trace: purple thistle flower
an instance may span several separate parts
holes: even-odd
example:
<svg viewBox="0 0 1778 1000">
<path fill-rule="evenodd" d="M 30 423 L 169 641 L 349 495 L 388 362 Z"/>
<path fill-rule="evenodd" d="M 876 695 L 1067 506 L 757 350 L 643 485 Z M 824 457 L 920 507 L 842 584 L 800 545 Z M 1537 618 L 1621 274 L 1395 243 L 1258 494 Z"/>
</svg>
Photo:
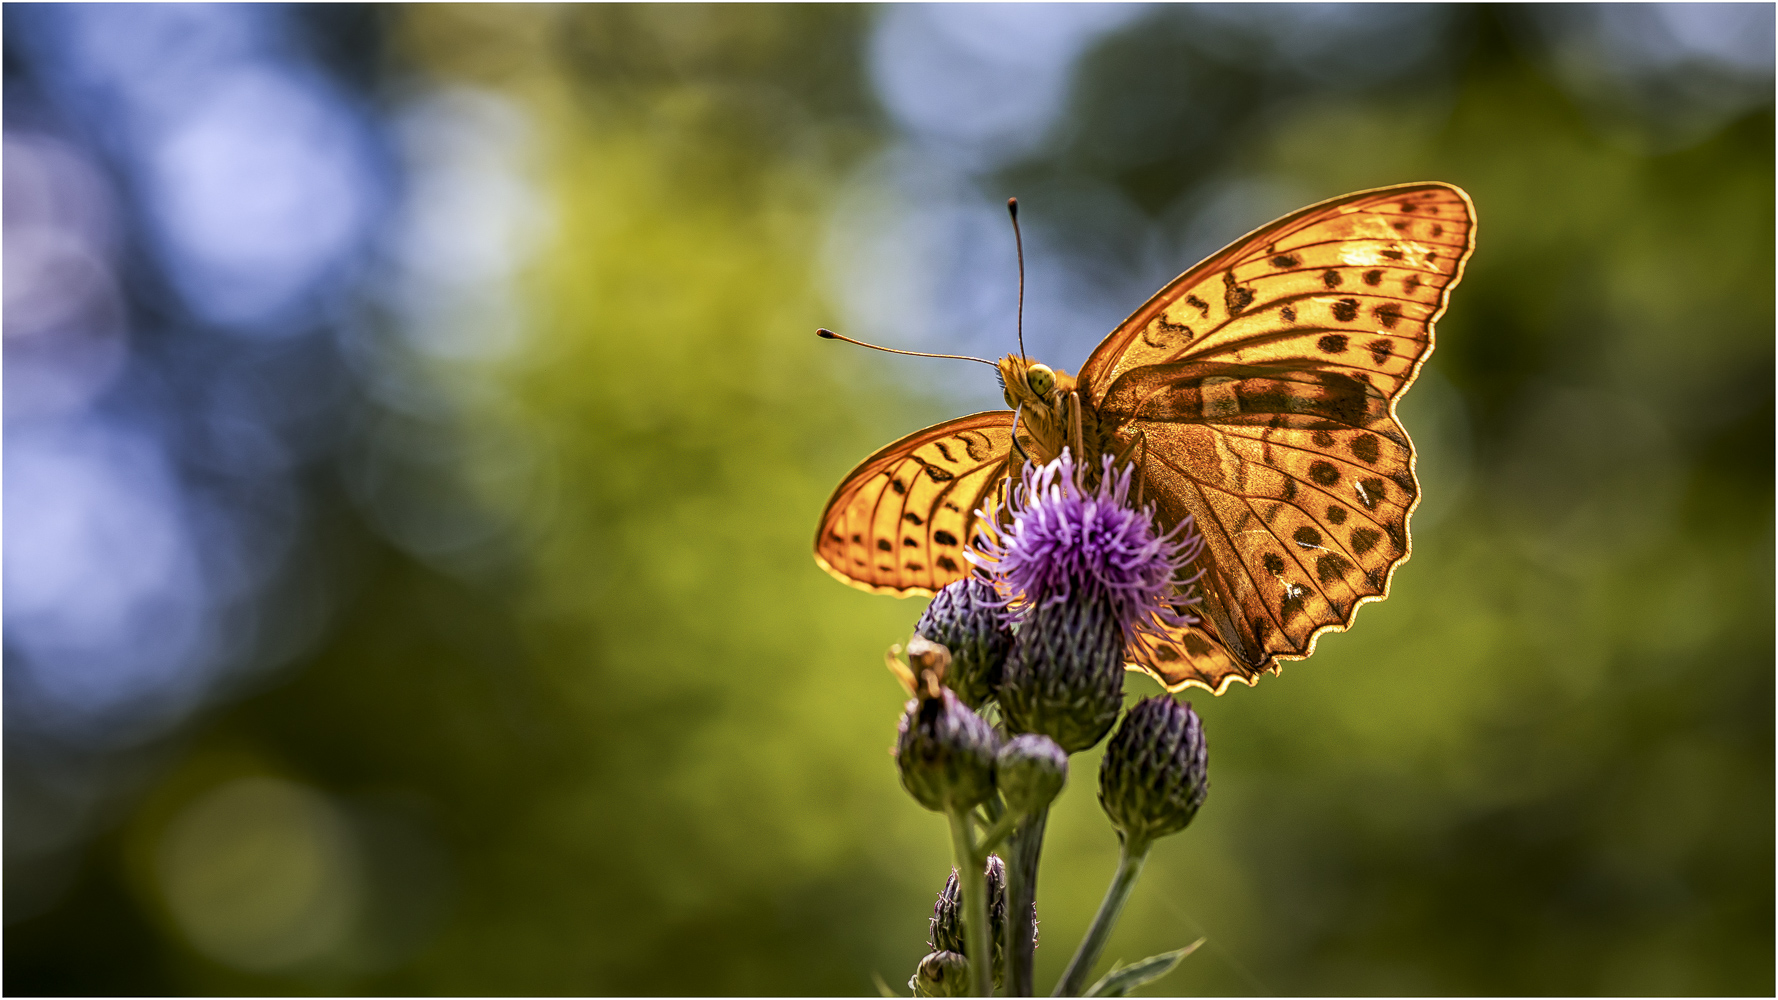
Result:
<svg viewBox="0 0 1778 1000">
<path fill-rule="evenodd" d="M 986 529 L 968 558 L 987 574 L 1008 599 L 1034 609 L 1072 601 L 1106 601 L 1127 642 L 1141 645 L 1144 635 L 1161 635 L 1163 625 L 1197 624 L 1199 618 L 1184 610 L 1201 602 L 1196 584 L 1203 570 L 1186 578 L 1181 575 L 1202 553 L 1203 540 L 1190 517 L 1166 531 L 1157 531 L 1152 505 L 1138 510 L 1129 499 L 1134 468 L 1128 464 L 1115 470 L 1112 455 L 1103 456 L 1098 486 L 1089 488 L 1071 453 L 1065 449 L 1059 458 L 1043 466 L 1026 465 L 1018 478 L 1008 480 L 1002 501 L 1012 524 L 1001 527 L 990 509 L 979 513 Z"/>
</svg>

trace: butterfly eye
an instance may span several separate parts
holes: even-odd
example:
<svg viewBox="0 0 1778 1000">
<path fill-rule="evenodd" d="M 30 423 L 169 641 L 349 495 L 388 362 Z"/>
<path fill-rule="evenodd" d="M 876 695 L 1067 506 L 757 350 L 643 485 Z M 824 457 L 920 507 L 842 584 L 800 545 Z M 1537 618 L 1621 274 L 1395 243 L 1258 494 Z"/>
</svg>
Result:
<svg viewBox="0 0 1778 1000">
<path fill-rule="evenodd" d="M 1055 375 L 1053 370 L 1042 364 L 1035 364 L 1028 369 L 1027 380 L 1032 390 L 1041 397 L 1046 396 L 1055 387 Z"/>
</svg>

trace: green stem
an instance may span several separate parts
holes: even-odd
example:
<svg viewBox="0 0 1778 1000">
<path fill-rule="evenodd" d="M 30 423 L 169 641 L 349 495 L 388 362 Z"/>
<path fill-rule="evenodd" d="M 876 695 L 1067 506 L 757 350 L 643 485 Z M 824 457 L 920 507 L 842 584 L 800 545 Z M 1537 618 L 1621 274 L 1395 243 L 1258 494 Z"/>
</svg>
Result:
<svg viewBox="0 0 1778 1000">
<path fill-rule="evenodd" d="M 977 845 L 977 849 L 983 856 L 985 864 L 987 855 L 993 852 L 1014 830 L 1018 823 L 1018 818 L 1009 813 L 1004 815 L 984 831 Z"/>
<path fill-rule="evenodd" d="M 972 827 L 973 820 L 969 809 L 954 808 L 946 812 L 950 821 L 955 862 L 959 875 L 959 886 L 962 897 L 973 997 L 991 997 L 993 990 L 991 937 L 988 910 L 985 858 L 976 848 Z"/>
<path fill-rule="evenodd" d="M 1049 808 L 1045 806 L 1027 815 L 1012 838 L 1007 866 L 1008 883 L 1005 955 L 1007 964 L 1007 996 L 1027 997 L 1034 996 L 1035 902 L 1039 861 Z"/>
<path fill-rule="evenodd" d="M 1052 995 L 1057 996 L 1080 996 L 1120 914 L 1124 904 L 1142 868 L 1151 843 L 1147 840 L 1137 841 L 1126 840 L 1122 846 L 1118 868 L 1092 924 Z"/>
</svg>

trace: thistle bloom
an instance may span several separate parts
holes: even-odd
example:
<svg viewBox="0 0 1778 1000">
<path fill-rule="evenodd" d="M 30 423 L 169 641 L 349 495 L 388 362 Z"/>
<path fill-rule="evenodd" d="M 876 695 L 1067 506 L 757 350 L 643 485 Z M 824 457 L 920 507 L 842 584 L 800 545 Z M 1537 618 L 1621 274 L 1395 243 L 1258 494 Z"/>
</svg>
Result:
<svg viewBox="0 0 1778 1000">
<path fill-rule="evenodd" d="M 1020 476 L 1007 482 L 1003 502 L 1012 524 L 1000 528 L 990 510 L 981 513 L 989 529 L 975 551 L 965 555 L 984 570 L 1004 593 L 1035 608 L 1075 600 L 1103 598 L 1128 642 L 1137 642 L 1144 633 L 1159 633 L 1158 625 L 1196 624 L 1199 618 L 1182 609 L 1198 605 L 1197 575 L 1181 576 L 1202 552 L 1203 540 L 1190 517 L 1166 531 L 1157 530 L 1152 507 L 1137 509 L 1130 497 L 1134 468 L 1131 463 L 1115 470 L 1113 456 L 1103 456 L 1098 485 L 1090 488 L 1072 454 L 1066 448 L 1059 458 L 1042 466 L 1026 465 Z"/>
<path fill-rule="evenodd" d="M 1131 506 L 1132 466 L 1115 469 L 1112 457 L 1105 456 L 1096 487 L 1091 486 L 1066 449 L 1058 460 L 1039 467 L 1027 465 L 1018 480 L 1008 483 L 1003 504 L 1011 523 L 1002 526 L 993 511 L 981 513 L 989 531 L 969 556 L 1025 614 L 1005 667 L 999 699 L 1006 720 L 1014 732 L 1044 734 L 1070 754 L 1089 748 L 1105 737 L 1121 709 L 1125 647 L 1172 627 L 1197 622 L 1184 611 L 1197 603 L 1196 576 L 1184 576 L 1203 546 L 1189 518 L 1166 532 L 1157 530 L 1151 510 Z"/>
</svg>

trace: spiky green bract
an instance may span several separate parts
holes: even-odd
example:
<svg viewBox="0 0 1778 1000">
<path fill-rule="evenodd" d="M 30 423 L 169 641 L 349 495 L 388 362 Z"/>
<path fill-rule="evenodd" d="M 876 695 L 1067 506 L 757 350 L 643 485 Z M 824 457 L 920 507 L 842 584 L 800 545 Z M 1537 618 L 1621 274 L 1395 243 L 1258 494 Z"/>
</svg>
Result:
<svg viewBox="0 0 1778 1000">
<path fill-rule="evenodd" d="M 1122 707 L 1124 631 L 1108 597 L 1080 594 L 1073 601 L 1045 603 L 1033 607 L 1018 631 L 1006 668 L 999 699 L 1004 718 L 1013 733 L 1036 733 L 1049 737 L 1070 754 L 1090 748 L 1108 733 Z"/>
<path fill-rule="evenodd" d="M 1000 740 L 992 727 L 959 699 L 949 687 L 939 687 L 938 696 L 910 699 L 901 718 L 895 756 L 904 788 L 921 804 L 931 810 L 971 809 L 994 794 L 994 764 Z"/>
<path fill-rule="evenodd" d="M 939 591 L 915 625 L 915 633 L 949 648 L 952 658 L 945 680 L 971 708 L 978 709 L 996 693 L 1013 637 L 1005 602 L 990 584 L 973 576 L 950 584 Z"/>
<path fill-rule="evenodd" d="M 1131 708 L 1106 748 L 1100 772 L 1100 802 L 1126 843 L 1145 843 L 1188 827 L 1208 794 L 1207 748 L 1200 720 L 1189 704 L 1178 704 L 1171 696 L 1161 695 L 1143 700 Z"/>
<path fill-rule="evenodd" d="M 939 895 L 929 922 L 929 946 L 935 953 L 952 952 L 967 955 L 968 951 L 960 883 L 957 871 L 953 869 Z M 996 986 L 1002 983 L 1004 968 L 1004 926 L 1007 909 L 1005 868 L 1001 858 L 996 855 L 989 855 L 984 869 L 992 945 L 992 973 Z"/>
<path fill-rule="evenodd" d="M 1002 746 L 997 757 L 996 784 L 1009 811 L 1022 816 L 1048 806 L 1066 785 L 1068 766 L 1068 754 L 1056 741 L 1042 734 L 1028 733 L 1014 737 Z"/>
</svg>

